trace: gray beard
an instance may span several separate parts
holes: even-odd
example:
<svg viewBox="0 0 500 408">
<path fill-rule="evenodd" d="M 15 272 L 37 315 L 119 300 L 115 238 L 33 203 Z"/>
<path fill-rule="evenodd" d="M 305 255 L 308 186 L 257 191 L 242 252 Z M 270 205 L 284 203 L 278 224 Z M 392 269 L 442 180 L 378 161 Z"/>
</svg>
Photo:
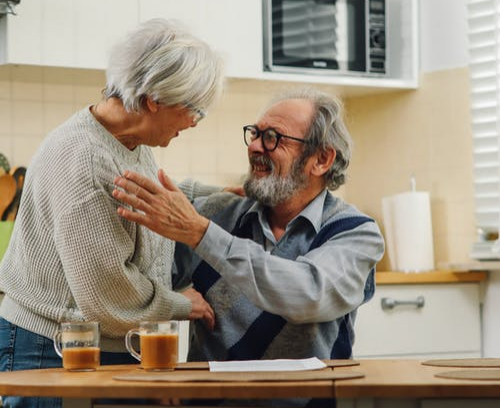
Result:
<svg viewBox="0 0 500 408">
<path fill-rule="evenodd" d="M 307 179 L 303 171 L 303 166 L 300 159 L 293 165 L 288 174 L 284 177 L 277 175 L 273 172 L 268 176 L 261 178 L 253 177 L 251 171 L 251 165 L 243 186 L 247 197 L 254 199 L 265 206 L 274 207 L 285 202 L 293 197 L 301 189 L 307 184 Z M 271 162 L 272 171 L 275 169 Z"/>
</svg>

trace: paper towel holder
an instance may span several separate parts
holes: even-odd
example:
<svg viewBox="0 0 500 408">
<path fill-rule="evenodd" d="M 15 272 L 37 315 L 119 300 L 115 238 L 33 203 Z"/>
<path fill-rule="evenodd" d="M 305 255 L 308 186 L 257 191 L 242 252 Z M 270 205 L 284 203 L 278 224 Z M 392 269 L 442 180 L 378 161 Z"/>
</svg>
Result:
<svg viewBox="0 0 500 408">
<path fill-rule="evenodd" d="M 416 178 L 414 174 L 412 174 L 410 178 L 410 191 L 415 192 L 416 192 Z"/>
</svg>

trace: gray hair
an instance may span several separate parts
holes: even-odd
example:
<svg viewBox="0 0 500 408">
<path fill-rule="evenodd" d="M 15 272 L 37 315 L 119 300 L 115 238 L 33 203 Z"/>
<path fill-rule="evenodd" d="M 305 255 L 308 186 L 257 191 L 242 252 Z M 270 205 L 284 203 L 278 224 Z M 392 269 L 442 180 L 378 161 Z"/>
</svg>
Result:
<svg viewBox="0 0 500 408">
<path fill-rule="evenodd" d="M 221 57 L 205 43 L 192 35 L 176 20 L 152 19 L 141 24 L 112 48 L 106 73 L 107 83 L 104 92 L 104 98 L 117 97 L 121 100 L 126 110 L 140 112 L 146 97 L 167 106 L 182 104 L 188 105 L 196 109 L 205 110 L 221 95 L 223 80 L 223 69 Z"/>
<path fill-rule="evenodd" d="M 346 182 L 346 171 L 352 155 L 353 141 L 346 127 L 342 117 L 343 113 L 343 106 L 339 100 L 327 94 L 312 88 L 298 88 L 284 91 L 271 101 L 271 105 L 284 100 L 295 99 L 305 99 L 311 101 L 315 108 L 315 112 L 312 118 L 304 139 L 310 141 L 305 146 L 305 150 L 299 159 L 302 163 L 319 149 L 324 150 L 334 149 L 337 153 L 333 164 L 323 177 L 326 187 L 331 190 L 336 190 Z"/>
</svg>

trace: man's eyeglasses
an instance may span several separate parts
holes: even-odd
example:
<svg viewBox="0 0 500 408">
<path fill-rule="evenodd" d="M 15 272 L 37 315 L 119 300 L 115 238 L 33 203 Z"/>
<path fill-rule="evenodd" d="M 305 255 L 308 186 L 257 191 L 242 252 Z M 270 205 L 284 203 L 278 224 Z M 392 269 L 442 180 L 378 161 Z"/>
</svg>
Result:
<svg viewBox="0 0 500 408">
<path fill-rule="evenodd" d="M 207 113 L 201 110 L 196 108 L 193 105 L 189 104 L 184 105 L 191 111 L 192 118 L 195 124 L 196 124 L 200 121 L 207 116 Z"/>
<path fill-rule="evenodd" d="M 262 137 L 262 143 L 264 150 L 269 152 L 275 150 L 278 145 L 281 138 L 285 138 L 297 141 L 306 144 L 309 142 L 303 139 L 298 138 L 281 134 L 270 128 L 264 130 L 260 130 L 255 126 L 251 125 L 247 125 L 243 127 L 244 133 L 244 140 L 246 145 L 248 146 L 254 141 L 260 137 Z"/>
</svg>

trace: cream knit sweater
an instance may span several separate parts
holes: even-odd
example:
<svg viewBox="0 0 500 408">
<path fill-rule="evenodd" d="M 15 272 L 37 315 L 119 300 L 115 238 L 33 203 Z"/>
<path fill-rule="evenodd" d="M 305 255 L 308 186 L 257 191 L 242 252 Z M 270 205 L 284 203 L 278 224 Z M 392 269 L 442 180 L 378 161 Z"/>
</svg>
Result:
<svg viewBox="0 0 500 408">
<path fill-rule="evenodd" d="M 84 320 L 100 322 L 103 351 L 125 351 L 123 340 L 125 333 L 141 320 L 185 319 L 192 309 L 187 298 L 171 290 L 171 268 L 173 259 L 174 243 L 145 228 L 125 220 L 117 215 L 118 202 L 112 197 L 113 178 L 127 169 L 135 171 L 156 179 L 157 169 L 150 147 L 140 146 L 133 151 L 128 150 L 100 125 L 86 107 L 77 113 L 47 136 L 28 168 L 20 208 L 9 247 L 0 266 L 0 287 L 6 294 L 0 309 L 0 315 L 18 326 L 47 337 L 52 337 L 60 322 Z M 188 181 L 180 186 L 189 198 L 207 194 L 215 189 Z"/>
</svg>

